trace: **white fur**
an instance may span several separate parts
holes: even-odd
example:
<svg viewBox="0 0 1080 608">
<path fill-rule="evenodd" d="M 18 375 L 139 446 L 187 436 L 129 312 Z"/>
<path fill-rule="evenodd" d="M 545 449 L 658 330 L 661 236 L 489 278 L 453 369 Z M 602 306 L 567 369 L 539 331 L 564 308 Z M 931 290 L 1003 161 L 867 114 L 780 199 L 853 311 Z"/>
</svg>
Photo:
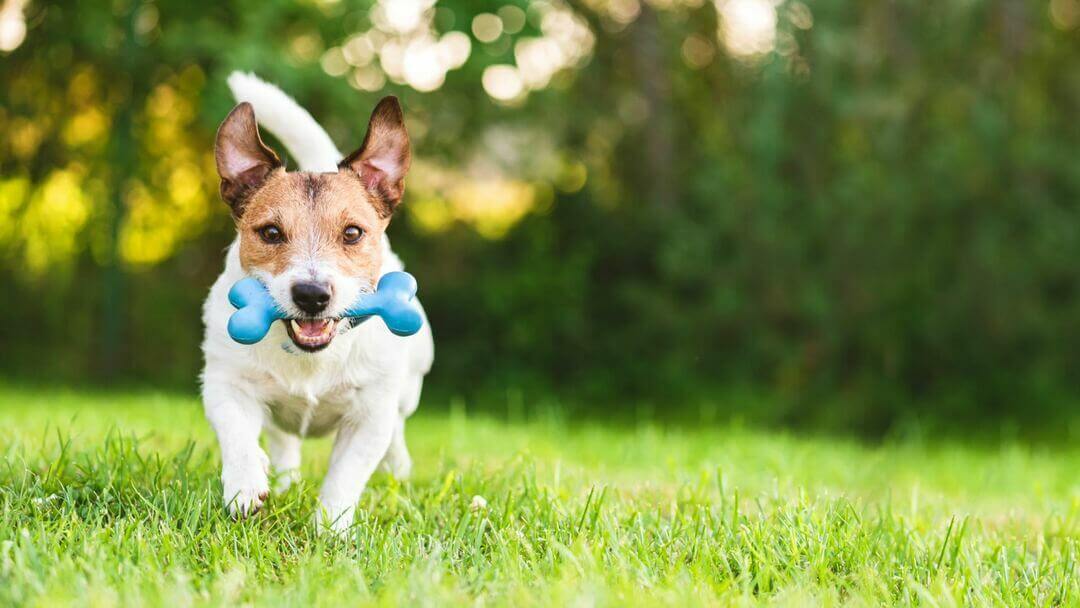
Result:
<svg viewBox="0 0 1080 608">
<path fill-rule="evenodd" d="M 317 353 L 304 353 L 295 348 L 281 323 L 275 323 L 263 341 L 246 347 L 228 337 L 225 325 L 234 310 L 226 298 L 231 285 L 245 276 L 240 264 L 237 241 L 227 251 L 224 271 L 213 285 L 203 307 L 205 367 L 201 378 L 205 412 L 218 437 L 221 451 L 224 497 L 232 515 L 244 516 L 260 508 L 270 489 L 270 466 L 276 472 L 276 489 L 284 489 L 296 478 L 300 460 L 300 438 L 337 431 L 328 471 L 319 496 L 322 507 L 316 518 L 340 533 L 352 523 L 354 507 L 368 480 L 380 463 L 398 477 L 407 477 L 411 464 L 404 438 L 404 420 L 417 408 L 423 379 L 433 360 L 433 338 L 426 320 L 420 332 L 407 338 L 393 335 L 379 319 L 371 319 L 336 336 L 329 346 Z M 304 170 L 333 171 L 341 156 L 323 129 L 305 111 L 279 89 L 251 75 L 234 73 L 227 80 L 238 100 L 251 102 L 259 124 L 279 138 Z M 404 268 L 384 237 L 382 273 Z M 297 261 L 293 265 L 310 273 L 330 272 L 315 261 Z M 265 430 L 269 457 L 260 446 L 259 437 Z M 348 296 L 336 297 L 335 306 L 345 306 Z M 277 297 L 280 303 L 290 302 L 288 297 Z"/>
</svg>

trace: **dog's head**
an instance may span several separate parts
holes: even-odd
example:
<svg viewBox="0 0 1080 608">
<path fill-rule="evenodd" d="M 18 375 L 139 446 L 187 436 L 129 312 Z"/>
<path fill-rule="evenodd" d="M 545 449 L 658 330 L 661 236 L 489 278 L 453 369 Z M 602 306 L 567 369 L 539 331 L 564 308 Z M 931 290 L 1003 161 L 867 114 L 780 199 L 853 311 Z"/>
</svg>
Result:
<svg viewBox="0 0 1080 608">
<path fill-rule="evenodd" d="M 340 317 L 360 294 L 374 290 L 382 262 L 382 236 L 403 193 L 403 179 L 411 161 L 410 146 L 399 103 L 395 97 L 385 97 L 374 110 L 361 148 L 341 161 L 336 173 L 287 172 L 276 154 L 261 140 L 251 104 L 242 103 L 232 110 L 218 130 L 215 153 L 223 200 L 230 206 L 240 240 L 240 262 L 245 271 L 261 279 L 289 318 L 285 321 L 290 338 L 301 349 L 312 353 L 326 347 L 343 328 Z"/>
</svg>

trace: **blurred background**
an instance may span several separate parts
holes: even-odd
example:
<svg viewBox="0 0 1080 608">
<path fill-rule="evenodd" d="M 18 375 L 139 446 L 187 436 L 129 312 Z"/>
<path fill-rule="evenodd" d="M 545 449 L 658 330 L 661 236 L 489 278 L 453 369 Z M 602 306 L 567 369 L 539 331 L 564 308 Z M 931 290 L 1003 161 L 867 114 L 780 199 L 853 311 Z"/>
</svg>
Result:
<svg viewBox="0 0 1080 608">
<path fill-rule="evenodd" d="M 20 383 L 150 386 L 195 393 L 201 361 L 200 306 L 234 232 L 213 170 L 213 134 L 232 104 L 224 79 L 233 69 L 249 70 L 281 86 L 322 121 L 343 151 L 359 146 L 372 105 L 384 94 L 401 96 L 416 155 L 403 204 L 390 229 L 393 244 L 417 278 L 436 334 L 437 356 L 424 407 L 462 399 L 499 411 L 544 401 L 600 416 L 644 415 L 710 421 L 733 419 L 880 436 L 912 424 L 945 428 L 1054 432 L 1075 427 L 1080 328 L 1080 0 L 870 0 L 390 0 L 90 1 L 2 0 L 0 27 L 0 379 Z"/>
</svg>

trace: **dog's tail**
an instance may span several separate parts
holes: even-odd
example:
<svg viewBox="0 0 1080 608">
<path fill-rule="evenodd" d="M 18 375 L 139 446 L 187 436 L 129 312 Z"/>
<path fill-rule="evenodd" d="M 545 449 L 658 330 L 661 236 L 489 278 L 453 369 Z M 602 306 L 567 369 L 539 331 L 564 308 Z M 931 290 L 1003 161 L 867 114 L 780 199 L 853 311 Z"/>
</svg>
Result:
<svg viewBox="0 0 1080 608">
<path fill-rule="evenodd" d="M 314 120 L 310 114 L 276 86 L 263 81 L 253 74 L 236 71 L 231 74 L 226 81 L 238 102 L 248 102 L 252 104 L 258 123 L 277 138 L 288 150 L 299 166 L 300 171 L 335 171 L 342 155 L 323 128 Z"/>
</svg>

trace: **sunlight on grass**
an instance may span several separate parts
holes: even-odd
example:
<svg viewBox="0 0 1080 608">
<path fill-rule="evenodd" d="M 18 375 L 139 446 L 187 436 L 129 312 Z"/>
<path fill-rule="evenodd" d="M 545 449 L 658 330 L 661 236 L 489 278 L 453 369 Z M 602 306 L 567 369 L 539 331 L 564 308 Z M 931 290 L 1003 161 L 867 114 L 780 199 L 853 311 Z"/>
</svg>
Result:
<svg viewBox="0 0 1080 608">
<path fill-rule="evenodd" d="M 309 441 L 305 447 L 304 482 L 283 496 L 273 497 L 265 514 L 243 523 L 229 522 L 221 507 L 217 451 L 196 399 L 166 395 L 48 392 L 0 388 L 0 604 L 197 604 L 244 603 L 303 605 L 450 603 L 644 605 L 772 602 L 802 604 L 1070 605 L 1079 601 L 1080 491 L 1076 483 L 1077 451 L 1039 451 L 1017 444 L 988 447 L 900 444 L 869 447 L 852 442 L 727 428 L 684 430 L 645 425 L 623 428 L 578 423 L 550 410 L 518 422 L 470 415 L 460 406 L 449 413 L 420 411 L 407 430 L 417 469 L 410 483 L 379 476 L 362 500 L 362 513 L 348 543 L 318 537 L 309 523 L 330 441 Z M 473 496 L 484 496 L 487 506 L 476 507 Z"/>
</svg>

